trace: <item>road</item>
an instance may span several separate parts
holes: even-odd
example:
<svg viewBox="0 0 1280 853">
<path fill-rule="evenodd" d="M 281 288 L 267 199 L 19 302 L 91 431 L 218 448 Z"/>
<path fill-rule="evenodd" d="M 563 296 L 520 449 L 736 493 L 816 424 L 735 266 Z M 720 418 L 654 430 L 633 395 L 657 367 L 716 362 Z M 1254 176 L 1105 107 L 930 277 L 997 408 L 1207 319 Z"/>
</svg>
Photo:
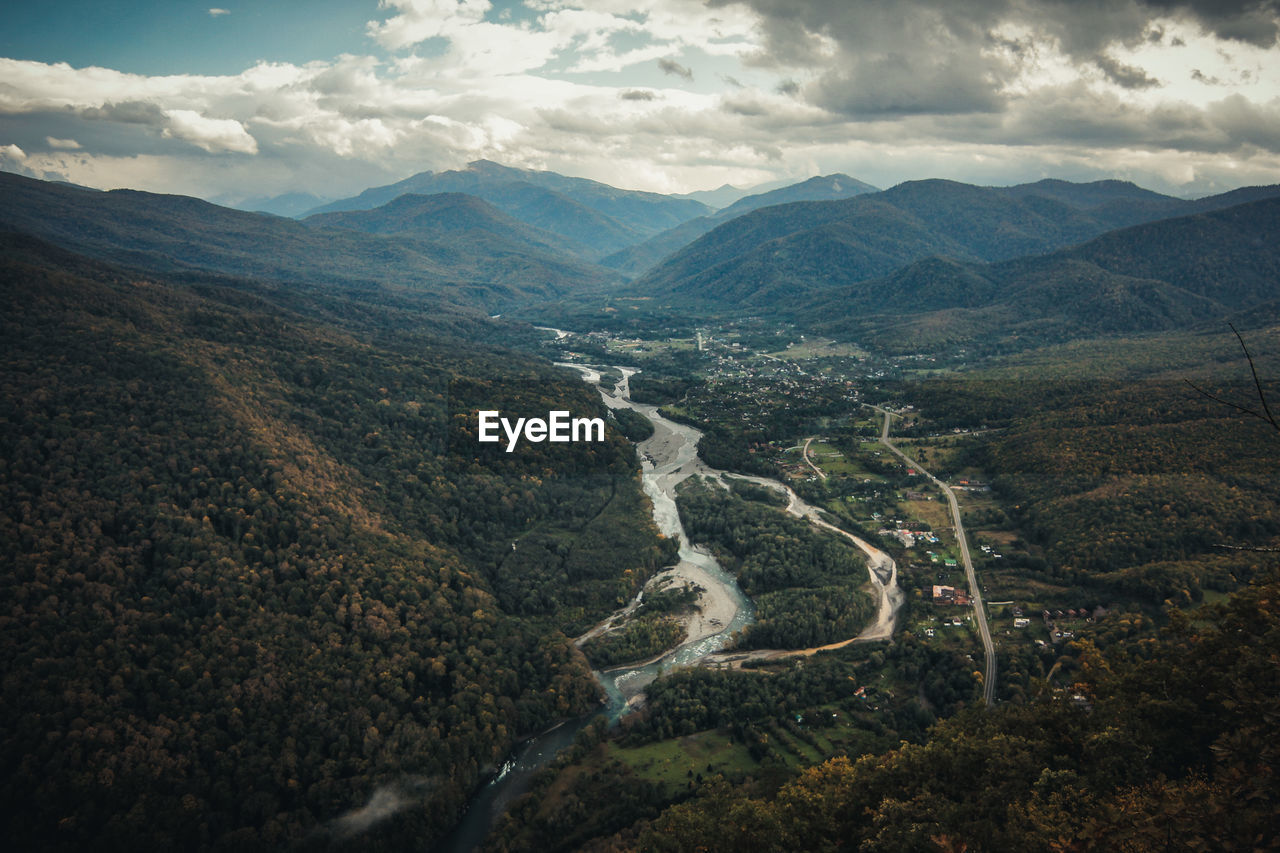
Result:
<svg viewBox="0 0 1280 853">
<path fill-rule="evenodd" d="M 945 483 L 926 470 L 917 462 L 906 456 L 889 438 L 892 413 L 880 407 L 866 404 L 885 415 L 880 441 L 905 463 L 921 473 L 934 483 L 946 496 L 950 507 L 957 539 L 965 570 L 976 619 L 984 648 L 985 663 L 983 693 L 985 703 L 989 706 L 993 705 L 996 680 L 996 659 L 994 647 L 987 621 L 980 587 L 977 582 L 957 500 L 954 491 Z"/>
<path fill-rule="evenodd" d="M 824 480 L 827 479 L 827 475 L 814 464 L 809 455 L 809 449 L 814 438 L 809 436 L 805 441 L 802 451 L 802 455 L 804 460 L 815 473 Z"/>
</svg>

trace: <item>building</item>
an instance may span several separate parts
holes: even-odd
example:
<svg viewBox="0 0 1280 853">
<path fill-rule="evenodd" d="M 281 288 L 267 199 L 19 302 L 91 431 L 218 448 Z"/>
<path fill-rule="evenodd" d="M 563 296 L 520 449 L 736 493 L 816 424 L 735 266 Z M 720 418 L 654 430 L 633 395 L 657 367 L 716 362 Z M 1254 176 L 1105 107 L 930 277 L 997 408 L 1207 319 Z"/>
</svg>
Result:
<svg viewBox="0 0 1280 853">
<path fill-rule="evenodd" d="M 936 604 L 968 606 L 970 602 L 969 598 L 966 592 L 950 586 L 934 585 L 932 600 Z"/>
</svg>

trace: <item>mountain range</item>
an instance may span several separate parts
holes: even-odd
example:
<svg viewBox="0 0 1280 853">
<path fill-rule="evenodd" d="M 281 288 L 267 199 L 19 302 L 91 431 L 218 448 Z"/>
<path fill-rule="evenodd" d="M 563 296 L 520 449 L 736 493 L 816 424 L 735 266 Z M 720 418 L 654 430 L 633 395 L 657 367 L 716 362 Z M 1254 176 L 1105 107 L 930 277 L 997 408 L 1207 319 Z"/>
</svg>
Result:
<svg viewBox="0 0 1280 853">
<path fill-rule="evenodd" d="M 713 213 L 688 220 L 637 245 L 626 248 L 601 260 L 602 265 L 633 275 L 642 273 L 676 251 L 722 224 L 759 208 L 799 201 L 835 200 L 878 191 L 875 187 L 842 174 L 813 177 L 805 181 L 745 196 Z"/>
<path fill-rule="evenodd" d="M 932 257 L 908 265 L 887 276 L 843 286 L 817 294 L 794 313 L 822 332 L 878 343 L 890 349 L 925 349 L 1013 338 L 1023 346 L 1105 335 L 1166 331 L 1219 323 L 1228 317 L 1243 325 L 1280 316 L 1280 246 L 1274 238 L 1280 231 L 1280 196 L 1222 210 L 1154 222 L 1110 232 L 1083 244 L 1048 254 L 987 264 Z"/>
<path fill-rule="evenodd" d="M 739 670 L 698 666 L 656 680 L 617 737 L 602 717 L 581 727 L 601 698 L 589 661 L 573 641 L 623 606 L 668 608 L 676 588 L 638 598 L 647 580 L 676 560 L 677 543 L 654 526 L 636 449 L 615 426 L 588 448 L 533 441 L 514 454 L 476 440 L 476 411 L 607 413 L 597 390 L 550 362 L 531 329 L 490 312 L 536 314 L 554 300 L 594 311 L 627 294 L 653 316 L 763 315 L 886 353 L 1012 348 L 1138 333 L 1167 352 L 1193 336 L 1156 334 L 1237 319 L 1242 326 L 1280 319 L 1280 187 L 1254 187 L 1187 202 L 1117 181 L 988 187 L 922 180 L 879 191 L 840 174 L 742 198 L 715 214 L 702 204 L 482 163 L 415 191 L 370 190 L 363 204 L 292 219 L 130 189 L 103 192 L 0 173 L 0 539 L 4 544 L 1 832 L 13 850 L 402 850 L 444 846 L 463 814 L 480 815 L 514 748 L 543 731 L 574 745 L 503 796 L 514 799 L 485 849 L 991 849 L 1168 849 L 1172 837 L 1207 850 L 1264 847 L 1276 813 L 1277 510 L 1272 426 L 1190 393 L 1181 382 L 1007 381 L 990 373 L 901 385 L 782 368 L 766 387 L 698 380 L 711 356 L 675 347 L 645 364 L 694 370 L 654 381 L 705 434 L 700 452 L 740 440 L 742 457 L 821 432 L 823 478 L 796 483 L 840 525 L 877 537 L 850 492 L 896 513 L 920 479 L 866 457 L 845 468 L 832 458 L 880 428 L 854 401 L 912 401 L 915 432 L 991 426 L 910 449 L 945 478 L 979 464 L 991 493 L 962 497 L 974 540 L 1009 544 L 1007 570 L 983 559 L 982 576 L 1048 607 L 1081 607 L 1078 639 L 1034 618 L 1020 650 L 1006 631 L 995 709 L 980 710 L 980 676 L 960 634 L 928 644 L 901 614 L 891 645 L 853 644 Z M 827 549 L 780 526 L 768 531 L 770 490 L 703 509 L 740 578 L 804 573 Z M 605 236 L 633 249 L 668 235 L 668 245 L 707 227 L 634 282 L 599 264 Z M 929 617 L 933 573 L 903 562 L 899 581 L 916 626 Z M 856 587 L 824 586 L 789 599 L 763 591 L 757 625 L 786 599 L 814 611 Z M 1253 578 L 1263 582 L 1207 609 L 1175 611 Z M 1075 355 L 1067 346 L 1030 353 L 1063 366 Z M 715 395 L 714 408 L 689 405 L 698 384 Z"/>
<path fill-rule="evenodd" d="M 480 159 L 459 170 L 420 173 L 394 184 L 369 189 L 354 197 L 329 203 L 312 210 L 309 214 L 373 209 L 406 194 L 464 193 L 479 197 L 523 222 L 560 236 L 564 242 L 562 248 L 576 255 L 595 260 L 711 210 L 701 202 L 653 193 L 623 190 L 583 178 L 568 177 L 551 172 L 517 169 Z"/>
<path fill-rule="evenodd" d="M 374 213 L 311 223 L 229 209 L 192 198 L 124 190 L 89 192 L 5 173 L 0 175 L 0 228 L 31 235 L 91 257 L 162 272 L 206 271 L 312 285 L 338 285 L 354 289 L 408 292 L 428 300 L 491 311 L 527 301 L 561 297 L 571 290 L 593 290 L 613 283 L 617 275 L 578 260 L 543 242 L 529 229 L 476 198 L 457 195 L 425 202 L 408 230 L 397 230 L 388 222 L 412 204 L 401 202 L 384 215 Z"/>
<path fill-rule="evenodd" d="M 763 208 L 729 221 L 686 246 L 640 277 L 631 288 L 636 294 L 709 309 L 718 303 L 763 307 L 806 297 L 812 292 L 887 275 L 905 265 L 935 255 L 955 260 L 992 262 L 1053 251 L 1128 225 L 1220 208 L 1279 193 L 1280 187 L 1260 188 L 1186 202 L 1113 180 L 1083 185 L 1055 181 L 1005 188 L 986 188 L 939 180 L 904 183 L 885 191 L 833 202 L 808 202 Z"/>
<path fill-rule="evenodd" d="M 477 161 L 463 171 L 422 174 L 332 205 L 301 220 L 233 210 L 191 198 L 122 190 L 99 192 L 0 173 L 0 229 L 27 234 L 92 258 L 163 273 L 213 273 L 364 293 L 366 299 L 412 299 L 452 311 L 536 315 L 549 303 L 595 306 L 614 296 L 639 297 L 648 308 L 695 316 L 768 310 L 815 331 L 892 348 L 983 342 L 995 346 L 1177 328 L 1276 304 L 1276 201 L 1280 187 L 1251 187 L 1188 202 L 1116 180 L 1081 184 L 1050 180 L 1009 187 L 980 187 L 942 180 L 913 181 L 882 191 L 840 173 L 745 197 L 714 213 L 700 202 L 616 189 L 596 182 Z M 632 270 L 672 250 L 636 280 L 591 260 L 618 243 L 628 247 L 600 261 Z M 451 185 L 475 192 L 441 191 Z"/>
</svg>

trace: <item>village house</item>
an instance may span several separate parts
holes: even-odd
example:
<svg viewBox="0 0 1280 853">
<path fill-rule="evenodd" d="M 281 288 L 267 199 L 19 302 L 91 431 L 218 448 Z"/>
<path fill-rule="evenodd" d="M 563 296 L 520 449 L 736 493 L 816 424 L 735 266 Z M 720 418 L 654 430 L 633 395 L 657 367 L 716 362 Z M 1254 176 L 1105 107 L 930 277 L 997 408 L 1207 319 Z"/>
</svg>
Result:
<svg viewBox="0 0 1280 853">
<path fill-rule="evenodd" d="M 954 605 L 966 606 L 970 604 L 969 598 L 966 592 L 950 586 L 934 585 L 932 599 L 935 604 Z"/>
</svg>

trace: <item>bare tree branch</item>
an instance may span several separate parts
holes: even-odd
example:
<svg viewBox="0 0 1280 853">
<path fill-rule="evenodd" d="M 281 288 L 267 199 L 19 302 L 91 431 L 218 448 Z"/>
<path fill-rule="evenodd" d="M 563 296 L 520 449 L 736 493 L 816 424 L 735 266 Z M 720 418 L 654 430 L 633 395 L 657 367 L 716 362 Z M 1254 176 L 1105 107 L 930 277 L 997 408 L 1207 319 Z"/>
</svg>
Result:
<svg viewBox="0 0 1280 853">
<path fill-rule="evenodd" d="M 1254 361 L 1240 333 L 1233 324 L 1229 323 L 1231 329 L 1237 338 L 1248 362 L 1257 393 L 1262 407 L 1260 411 L 1226 400 L 1209 393 L 1196 385 L 1189 380 L 1185 380 L 1189 386 L 1203 396 L 1213 401 L 1265 421 L 1280 433 L 1280 424 L 1270 410 L 1261 381 L 1258 375 Z"/>
<path fill-rule="evenodd" d="M 1215 543 L 1213 547 L 1227 549 L 1237 551 L 1273 553 L 1280 553 L 1280 548 L 1274 547 L 1266 547 L 1238 546 L 1220 543 Z"/>
</svg>

